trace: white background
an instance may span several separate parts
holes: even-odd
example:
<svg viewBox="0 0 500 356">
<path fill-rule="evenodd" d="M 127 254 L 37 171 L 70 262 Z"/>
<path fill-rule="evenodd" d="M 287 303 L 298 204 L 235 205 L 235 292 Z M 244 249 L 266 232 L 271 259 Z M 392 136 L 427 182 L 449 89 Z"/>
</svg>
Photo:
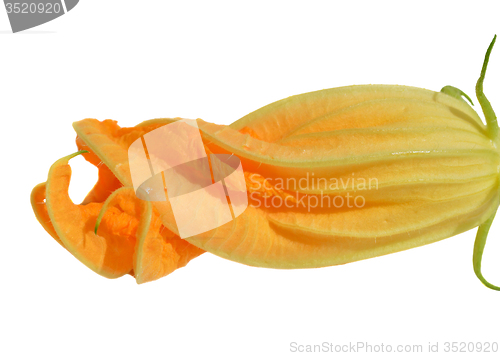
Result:
<svg viewBox="0 0 500 356">
<path fill-rule="evenodd" d="M 111 1 L 84 0 L 63 17 L 23 33 L 11 34 L 6 12 L 0 6 L 0 100 L 2 175 L 0 322 L 0 355 L 289 355 L 291 342 L 304 344 L 366 342 L 375 345 L 394 345 L 439 343 L 442 352 L 445 342 L 499 342 L 500 293 L 487 289 L 476 279 L 471 265 L 475 229 L 428 246 L 342 266 L 307 270 L 272 270 L 245 266 L 206 253 L 164 279 L 138 286 L 130 275 L 113 281 L 96 275 L 59 246 L 38 224 L 28 201 L 32 187 L 45 180 L 52 162 L 76 150 L 71 123 L 86 118 L 115 119 L 123 126 L 132 126 L 144 120 L 161 117 L 198 118 L 225 125 L 273 101 L 309 91 L 354 84 L 396 84 L 416 86 L 438 91 L 445 85 L 457 86 L 473 97 L 484 54 L 494 34 L 500 34 L 498 1 L 394 2 L 296 1 Z M 70 195 L 78 203 L 96 182 L 96 169 L 79 157 L 72 160 L 73 176 Z M 500 221 L 494 224 L 484 255 L 484 274 L 490 281 L 500 285 Z M 484 91 L 500 113 L 500 42 L 492 53 Z"/>
</svg>

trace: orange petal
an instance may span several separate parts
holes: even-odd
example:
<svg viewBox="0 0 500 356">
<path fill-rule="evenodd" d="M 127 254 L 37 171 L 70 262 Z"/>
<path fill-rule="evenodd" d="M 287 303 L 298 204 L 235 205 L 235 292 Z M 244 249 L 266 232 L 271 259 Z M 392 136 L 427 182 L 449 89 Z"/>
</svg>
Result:
<svg viewBox="0 0 500 356">
<path fill-rule="evenodd" d="M 109 207 L 104 215 L 99 234 L 94 234 L 94 227 L 103 203 L 90 203 L 86 205 L 74 205 L 68 194 L 71 172 L 68 160 L 81 152 L 65 157 L 55 162 L 50 169 L 46 189 L 46 201 L 48 214 L 58 236 L 66 248 L 78 259 L 88 267 L 97 273 L 109 278 L 115 278 L 130 272 L 133 267 L 133 254 L 136 241 L 135 237 L 139 223 L 139 217 L 146 212 L 147 205 L 138 199 L 132 204 L 119 198 L 119 194 L 113 198 L 112 202 L 108 202 Z M 132 194 L 125 190 L 122 194 Z"/>
</svg>

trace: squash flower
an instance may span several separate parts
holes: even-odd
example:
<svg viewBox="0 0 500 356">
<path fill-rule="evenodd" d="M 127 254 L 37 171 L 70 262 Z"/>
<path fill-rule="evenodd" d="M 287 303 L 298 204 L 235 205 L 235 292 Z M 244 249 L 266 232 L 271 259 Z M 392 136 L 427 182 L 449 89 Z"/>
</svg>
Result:
<svg viewBox="0 0 500 356">
<path fill-rule="evenodd" d="M 109 278 L 130 274 L 140 283 L 156 280 L 187 264 L 191 260 L 206 251 L 224 258 L 252 266 L 287 269 L 332 266 L 388 254 L 435 242 L 479 226 L 473 256 L 475 274 L 487 287 L 500 290 L 482 277 L 481 260 L 488 233 L 499 204 L 500 139 L 496 116 L 483 91 L 483 82 L 496 35 L 487 51 L 475 92 L 486 119 L 486 125 L 463 97 L 473 103 L 463 91 L 447 85 L 440 92 L 399 85 L 359 85 L 329 89 L 293 96 L 268 105 L 226 126 L 196 120 L 206 156 L 221 155 L 236 156 L 241 163 L 248 206 L 241 214 L 212 229 L 183 238 L 175 217 L 171 189 L 161 183 L 159 188 L 169 199 L 153 201 L 139 197 L 133 181 L 129 150 L 132 145 L 163 126 L 179 122 L 180 118 L 148 120 L 133 127 L 119 127 L 116 121 L 87 119 L 74 123 L 79 151 L 56 161 L 49 170 L 47 182 L 38 185 L 32 190 L 31 201 L 35 214 L 42 226 L 60 244 L 94 272 Z M 68 161 L 79 154 L 98 168 L 99 180 L 81 204 L 74 204 L 67 193 L 72 173 Z M 193 202 L 190 212 L 207 211 L 220 202 L 235 207 L 226 197 L 209 196 Z M 166 151 L 171 157 L 188 152 L 166 144 Z M 152 164 L 161 158 L 150 151 L 146 160 Z M 214 172 L 214 160 L 209 160 L 210 172 Z"/>
</svg>

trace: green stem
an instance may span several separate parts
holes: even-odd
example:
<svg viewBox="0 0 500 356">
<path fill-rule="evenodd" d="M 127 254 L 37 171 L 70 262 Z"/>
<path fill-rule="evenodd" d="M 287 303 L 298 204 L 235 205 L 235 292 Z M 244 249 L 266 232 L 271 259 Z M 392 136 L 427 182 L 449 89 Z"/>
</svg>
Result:
<svg viewBox="0 0 500 356">
<path fill-rule="evenodd" d="M 101 208 L 94 227 L 94 232 L 97 236 L 97 232 L 104 215 L 108 208 L 110 202 L 115 195 L 113 192 L 106 200 Z"/>
<path fill-rule="evenodd" d="M 72 154 L 65 157 L 65 158 L 69 159 L 68 160 L 77 156 L 84 153 L 89 153 L 89 151 L 85 150 L 82 150 L 78 151 Z"/>
<path fill-rule="evenodd" d="M 455 87 L 447 85 L 441 89 L 441 93 L 442 92 L 455 98 L 465 102 L 465 100 L 463 100 L 462 96 L 466 98 L 470 103 L 473 107 L 474 105 L 470 97 L 465 93 L 461 90 Z"/>
<path fill-rule="evenodd" d="M 495 35 L 487 50 L 483 64 L 480 77 L 479 78 L 476 85 L 476 95 L 481 106 L 486 119 L 487 127 L 489 135 L 492 140 L 496 140 L 498 136 L 498 127 L 497 118 L 494 112 L 490 103 L 486 97 L 483 92 L 483 84 L 490 55 L 493 47 L 496 40 L 496 35 Z"/>
<path fill-rule="evenodd" d="M 489 137 L 494 141 L 498 141 L 498 133 L 499 129 L 496 116 L 490 103 L 483 92 L 483 84 L 489 59 L 493 47 L 496 40 L 496 35 L 495 35 L 487 50 L 483 64 L 480 77 L 477 82 L 476 87 L 476 94 L 483 111 L 486 120 Z M 482 257 L 483 255 L 489 230 L 496 214 L 496 210 L 484 223 L 480 225 L 478 229 L 474 246 L 473 259 L 473 265 L 475 274 L 485 286 L 494 290 L 500 291 L 500 287 L 494 285 L 488 282 L 483 276 L 481 270 Z"/>
<path fill-rule="evenodd" d="M 483 276 L 481 270 L 482 257 L 486 243 L 488 233 L 490 229 L 492 223 L 496 214 L 496 210 L 490 217 L 490 218 L 481 225 L 480 225 L 478 229 L 474 246 L 473 261 L 474 271 L 476 275 L 485 286 L 494 290 L 500 291 L 500 287 L 494 285 L 488 282 Z"/>
<path fill-rule="evenodd" d="M 94 232 L 97 236 L 97 232 L 104 215 L 113 199 L 120 194 L 125 190 L 129 190 L 134 188 L 128 187 L 121 187 L 116 190 L 109 196 L 108 196 L 103 205 L 101 208 L 94 227 Z"/>
</svg>

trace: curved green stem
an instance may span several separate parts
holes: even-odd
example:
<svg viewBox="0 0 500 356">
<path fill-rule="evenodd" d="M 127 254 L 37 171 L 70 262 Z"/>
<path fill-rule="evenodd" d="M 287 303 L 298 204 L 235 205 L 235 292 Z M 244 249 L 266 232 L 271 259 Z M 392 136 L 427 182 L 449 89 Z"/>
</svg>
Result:
<svg viewBox="0 0 500 356">
<path fill-rule="evenodd" d="M 104 214 L 106 210 L 106 209 L 103 208 L 105 207 L 101 208 L 100 212 L 96 221 L 94 229 L 94 232 L 97 236 L 97 232 L 102 219 Z"/>
<path fill-rule="evenodd" d="M 107 210 L 110 203 L 110 202 L 115 195 L 116 190 L 115 192 L 110 195 L 106 200 L 100 210 L 98 217 L 97 217 L 94 229 L 94 232 L 97 236 L 97 232 L 100 224 L 102 220 L 104 215 Z"/>
<path fill-rule="evenodd" d="M 449 85 L 444 87 L 441 90 L 441 92 L 446 94 L 463 101 L 465 102 L 465 100 L 463 100 L 462 96 L 466 98 L 470 103 L 472 106 L 474 105 L 470 97 L 465 93 L 461 90 L 455 87 Z"/>
<path fill-rule="evenodd" d="M 486 243 L 488 233 L 490 229 L 492 223 L 496 214 L 496 210 L 487 221 L 480 225 L 478 229 L 474 246 L 473 261 L 474 271 L 476 275 L 485 286 L 494 290 L 500 291 L 500 287 L 494 285 L 488 282 L 483 276 L 481 270 L 482 257 Z"/>
<path fill-rule="evenodd" d="M 100 210 L 98 217 L 97 217 L 94 229 L 94 232 L 97 236 L 97 232 L 104 215 L 108 208 L 111 202 L 115 197 L 123 192 L 123 191 L 128 190 L 132 190 L 134 188 L 128 187 L 121 187 L 116 190 L 109 196 L 108 196 Z"/>
<path fill-rule="evenodd" d="M 498 136 L 498 127 L 497 118 L 494 112 L 490 103 L 486 97 L 483 92 L 483 84 L 490 55 L 493 47 L 496 40 L 496 35 L 495 35 L 487 50 L 483 64 L 480 77 L 479 78 L 476 85 L 476 95 L 484 113 L 487 125 L 488 132 L 491 139 L 495 140 Z"/>
<path fill-rule="evenodd" d="M 82 150 L 78 151 L 63 158 L 69 159 L 68 160 L 73 158 L 81 154 L 85 153 L 89 153 L 89 151 L 85 150 Z"/>
<path fill-rule="evenodd" d="M 493 47 L 496 40 L 496 35 L 495 35 L 487 50 L 480 76 L 476 85 L 476 94 L 483 111 L 486 120 L 489 137 L 493 140 L 498 140 L 498 133 L 499 129 L 496 116 L 490 103 L 483 92 L 483 84 L 489 59 Z M 478 229 L 474 246 L 473 259 L 473 265 L 475 274 L 485 286 L 494 290 L 500 291 L 500 287 L 494 285 L 488 282 L 483 276 L 481 271 L 482 257 L 483 255 L 488 233 L 496 214 L 496 210 L 484 223 L 480 225 Z"/>
</svg>

